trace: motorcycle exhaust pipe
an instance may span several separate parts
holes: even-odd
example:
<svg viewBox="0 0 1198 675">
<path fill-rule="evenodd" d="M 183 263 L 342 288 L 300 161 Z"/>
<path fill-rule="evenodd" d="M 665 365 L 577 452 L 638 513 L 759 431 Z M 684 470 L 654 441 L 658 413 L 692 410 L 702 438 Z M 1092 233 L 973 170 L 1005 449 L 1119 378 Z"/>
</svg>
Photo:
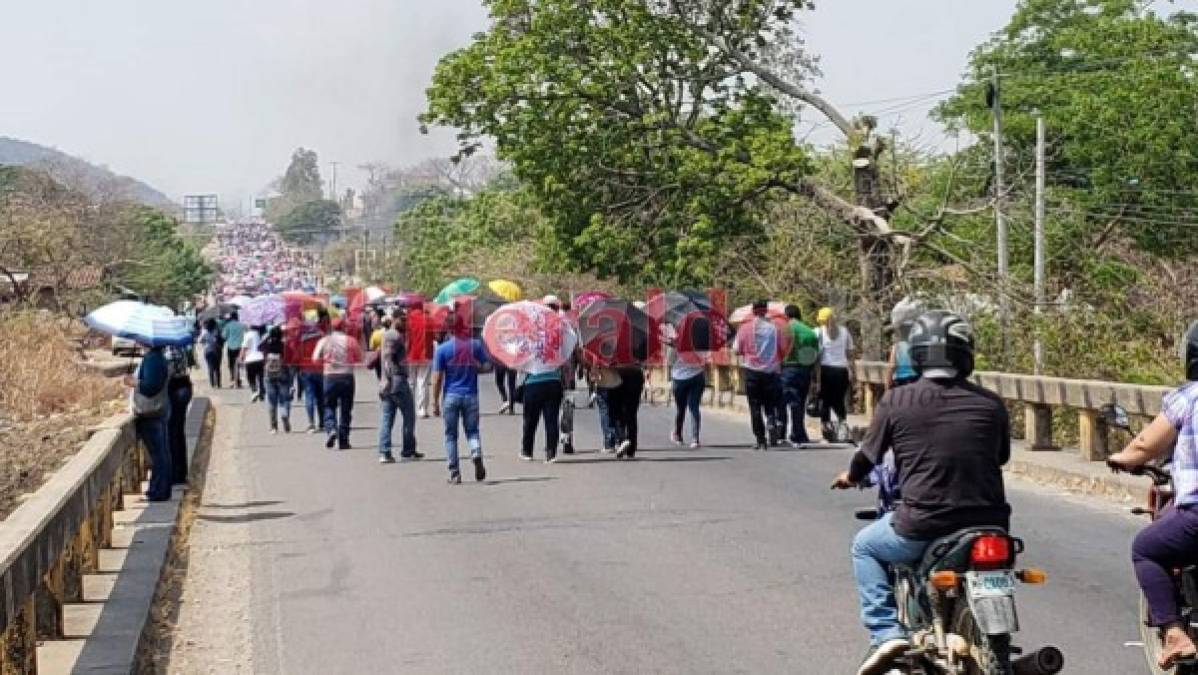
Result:
<svg viewBox="0 0 1198 675">
<path fill-rule="evenodd" d="M 1052 646 L 1046 646 L 1036 651 L 1019 658 L 1012 663 L 1012 669 L 1013 675 L 1055 675 L 1063 670 L 1064 658 L 1060 650 Z"/>
</svg>

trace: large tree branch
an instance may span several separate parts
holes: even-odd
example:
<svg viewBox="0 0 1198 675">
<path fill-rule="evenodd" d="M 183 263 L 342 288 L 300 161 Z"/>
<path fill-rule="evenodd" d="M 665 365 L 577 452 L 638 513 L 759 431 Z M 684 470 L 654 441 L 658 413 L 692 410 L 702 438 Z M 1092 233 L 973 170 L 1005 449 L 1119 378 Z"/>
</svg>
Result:
<svg viewBox="0 0 1198 675">
<path fill-rule="evenodd" d="M 850 203 L 825 186 L 810 178 L 802 178 L 796 183 L 788 185 L 784 184 L 778 185 L 809 198 L 818 205 L 836 214 L 840 219 L 853 225 L 872 236 L 891 239 L 896 243 L 906 247 L 913 241 L 909 235 L 895 230 L 888 220 L 867 207 Z"/>
</svg>

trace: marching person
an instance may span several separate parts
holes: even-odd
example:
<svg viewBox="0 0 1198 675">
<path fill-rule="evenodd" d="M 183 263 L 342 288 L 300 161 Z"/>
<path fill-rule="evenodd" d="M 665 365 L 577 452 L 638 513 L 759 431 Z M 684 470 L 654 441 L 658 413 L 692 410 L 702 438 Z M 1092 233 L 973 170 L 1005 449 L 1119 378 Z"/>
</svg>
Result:
<svg viewBox="0 0 1198 675">
<path fill-rule="evenodd" d="M 227 355 L 231 386 L 239 389 L 242 388 L 240 355 L 246 330 L 245 325 L 239 321 L 238 312 L 232 312 L 229 317 L 221 328 L 221 336 L 224 342 Z"/>
<path fill-rule="evenodd" d="M 739 357 L 740 371 L 748 401 L 751 427 L 756 440 L 755 450 L 765 450 L 778 442 L 779 426 L 777 419 L 778 403 L 781 396 L 781 363 L 780 352 L 782 341 L 778 328 L 767 316 L 768 304 L 767 300 L 757 300 L 752 305 L 753 318 L 740 326 L 733 343 L 733 352 Z"/>
<path fill-rule="evenodd" d="M 407 316 L 408 335 L 408 356 L 409 376 L 415 387 L 415 406 L 420 418 L 429 418 L 429 405 L 431 362 L 434 349 L 433 327 L 431 317 L 422 302 L 416 301 L 410 309 Z"/>
<path fill-rule="evenodd" d="M 327 436 L 325 447 L 332 449 L 335 445 L 341 450 L 352 449 L 349 438 L 355 391 L 354 364 L 360 361 L 360 343 L 345 333 L 345 317 L 336 317 L 331 323 L 332 332 L 318 343 L 313 356 L 319 362 L 323 364 L 324 402 L 324 429 Z"/>
<path fill-rule="evenodd" d="M 169 370 L 162 347 L 146 346 L 146 350 L 135 376 L 127 375 L 124 380 L 125 385 L 133 389 L 131 403 L 136 433 L 151 458 L 151 474 L 145 500 L 153 502 L 166 501 L 172 498 L 173 471 L 167 431 L 167 423 L 170 407 L 168 386 Z"/>
<path fill-rule="evenodd" d="M 209 380 L 209 385 L 214 388 L 221 388 L 222 339 L 216 319 L 208 319 L 205 323 L 200 338 Z"/>
<path fill-rule="evenodd" d="M 823 403 L 821 421 L 825 440 L 836 440 L 843 437 L 841 431 L 847 424 L 847 396 L 852 386 L 855 352 L 853 337 L 847 329 L 838 324 L 833 310 L 829 307 L 824 307 L 817 312 L 818 334 L 820 346 L 820 365 L 817 373 L 819 393 Z M 838 424 L 832 425 L 831 416 L 835 412 Z"/>
<path fill-rule="evenodd" d="M 448 482 L 452 485 L 461 484 L 458 447 L 459 420 L 467 438 L 475 471 L 475 480 L 482 482 L 486 477 L 479 424 L 480 411 L 479 402 L 478 375 L 481 369 L 489 363 L 485 348 L 480 339 L 472 337 L 468 306 L 465 312 L 460 311 L 457 302 L 455 307 L 447 314 L 446 327 L 451 332 L 435 350 L 432 367 L 432 403 L 434 415 L 442 416 L 442 399 L 443 401 L 445 444 L 449 474 Z"/>
<path fill-rule="evenodd" d="M 381 366 L 380 387 L 380 398 L 382 410 L 379 433 L 379 463 L 391 463 L 395 461 L 392 451 L 392 433 L 397 410 L 401 417 L 402 440 L 400 457 L 406 460 L 422 459 L 424 455 L 416 451 L 417 443 L 415 433 L 416 415 L 407 362 L 407 335 L 406 316 L 403 310 L 398 308 L 393 310 L 389 326 L 382 339 L 379 362 Z"/>
<path fill-rule="evenodd" d="M 193 396 L 193 384 L 190 377 L 190 370 L 195 364 L 191 348 L 167 347 L 164 353 L 167 361 L 168 373 L 168 382 L 167 386 L 170 408 L 167 418 L 167 437 L 171 461 L 172 484 L 186 484 L 188 479 L 188 460 L 185 429 L 188 409 Z"/>
<path fill-rule="evenodd" d="M 608 392 L 608 410 L 616 444 L 615 459 L 634 459 L 638 446 L 638 422 L 639 408 L 645 385 L 645 375 L 641 365 L 625 365 L 614 368 L 620 382 Z"/>
<path fill-rule="evenodd" d="M 779 408 L 780 436 L 786 438 L 789 412 L 790 442 L 792 447 L 797 448 L 810 442 L 805 425 L 805 407 L 812 380 L 812 371 L 819 358 L 819 338 L 816 332 L 803 322 L 801 310 L 794 304 L 785 306 L 785 312 L 788 319 L 788 329 L 791 333 L 791 343 L 782 364 L 782 386 L 783 402 Z"/>
<path fill-rule="evenodd" d="M 268 405 L 269 420 L 272 435 L 277 433 L 280 420 L 285 434 L 291 432 L 290 411 L 293 398 L 293 383 L 295 379 L 294 369 L 284 361 L 285 345 L 282 328 L 274 325 L 268 332 L 265 340 L 261 343 L 260 350 L 263 354 L 263 369 L 262 378 L 265 389 L 265 399 Z"/>
<path fill-rule="evenodd" d="M 695 449 L 700 447 L 701 411 L 702 396 L 706 388 L 706 373 L 707 353 L 686 350 L 686 345 L 679 345 L 676 330 L 671 326 L 666 326 L 668 349 L 667 359 L 670 371 L 671 388 L 675 406 L 674 426 L 671 435 L 672 442 L 677 445 L 684 445 L 683 427 L 689 410 L 690 416 L 691 441 L 689 447 Z"/>
<path fill-rule="evenodd" d="M 245 370 L 247 382 L 253 394 L 249 402 L 262 401 L 265 397 L 265 385 L 263 378 L 264 356 L 260 349 L 260 345 L 265 333 L 265 326 L 252 326 L 244 336 L 240 353 L 240 361 Z"/>
</svg>

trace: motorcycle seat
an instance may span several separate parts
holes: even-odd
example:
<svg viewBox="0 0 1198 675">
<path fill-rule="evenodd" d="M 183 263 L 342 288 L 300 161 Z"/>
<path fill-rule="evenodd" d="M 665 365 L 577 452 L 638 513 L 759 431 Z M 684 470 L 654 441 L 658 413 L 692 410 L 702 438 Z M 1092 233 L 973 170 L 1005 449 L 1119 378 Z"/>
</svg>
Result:
<svg viewBox="0 0 1198 675">
<path fill-rule="evenodd" d="M 972 541 L 976 535 L 985 534 L 1008 534 L 1002 527 L 986 526 L 981 526 L 962 529 L 932 541 L 928 546 L 916 569 L 920 578 L 926 578 L 931 572 L 943 569 L 952 569 L 960 571 L 968 564 L 971 545 L 961 545 L 966 541 Z"/>
</svg>

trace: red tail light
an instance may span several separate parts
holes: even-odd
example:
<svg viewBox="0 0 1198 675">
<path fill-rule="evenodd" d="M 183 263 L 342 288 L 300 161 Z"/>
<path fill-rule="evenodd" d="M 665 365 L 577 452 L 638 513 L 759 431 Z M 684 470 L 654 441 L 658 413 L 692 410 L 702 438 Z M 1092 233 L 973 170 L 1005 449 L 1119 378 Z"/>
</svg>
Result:
<svg viewBox="0 0 1198 675">
<path fill-rule="evenodd" d="M 1009 537 L 998 535 L 983 535 L 974 540 L 971 552 L 971 562 L 975 568 L 984 569 L 994 569 L 1010 564 L 1012 556 L 1011 543 Z"/>
</svg>

